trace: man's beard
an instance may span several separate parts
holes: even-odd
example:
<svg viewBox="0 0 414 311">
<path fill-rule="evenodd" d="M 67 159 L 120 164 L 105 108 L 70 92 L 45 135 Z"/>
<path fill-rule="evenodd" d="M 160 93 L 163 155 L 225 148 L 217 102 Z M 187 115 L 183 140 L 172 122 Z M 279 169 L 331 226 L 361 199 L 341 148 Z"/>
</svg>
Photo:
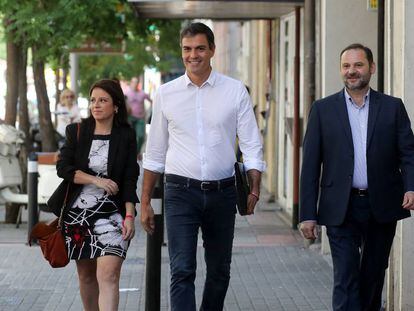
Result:
<svg viewBox="0 0 414 311">
<path fill-rule="evenodd" d="M 346 88 L 352 91 L 362 90 L 368 86 L 370 81 L 370 76 L 361 76 L 355 78 L 360 78 L 358 82 L 354 84 L 348 83 L 347 79 L 350 78 L 354 78 L 349 76 L 344 78 L 344 83 L 346 87 Z"/>
</svg>

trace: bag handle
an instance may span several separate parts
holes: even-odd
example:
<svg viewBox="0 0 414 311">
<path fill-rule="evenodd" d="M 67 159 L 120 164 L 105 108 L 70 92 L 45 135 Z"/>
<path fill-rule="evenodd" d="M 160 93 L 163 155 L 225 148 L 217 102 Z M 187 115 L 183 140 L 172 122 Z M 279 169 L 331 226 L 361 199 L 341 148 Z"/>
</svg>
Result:
<svg viewBox="0 0 414 311">
<path fill-rule="evenodd" d="M 63 204 L 59 218 L 58 223 L 58 228 L 59 230 L 62 226 L 62 223 L 64 211 L 66 207 L 67 203 L 68 194 L 69 194 L 70 183 L 68 183 L 64 200 Z M 77 123 L 77 143 L 79 142 L 80 128 L 80 123 Z"/>
</svg>

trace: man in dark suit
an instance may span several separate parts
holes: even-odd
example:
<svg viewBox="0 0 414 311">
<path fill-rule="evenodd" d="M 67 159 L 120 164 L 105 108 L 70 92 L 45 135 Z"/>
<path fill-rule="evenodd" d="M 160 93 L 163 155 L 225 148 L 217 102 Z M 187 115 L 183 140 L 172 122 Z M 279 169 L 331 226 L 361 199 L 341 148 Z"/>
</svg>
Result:
<svg viewBox="0 0 414 311">
<path fill-rule="evenodd" d="M 363 311 L 380 310 L 384 278 L 397 221 L 410 216 L 410 209 L 414 209 L 414 138 L 411 128 L 410 121 L 401 99 L 382 94 L 369 88 L 370 76 L 376 72 L 371 50 L 360 44 L 351 44 L 340 53 L 340 70 L 345 86 L 340 92 L 317 101 L 312 105 L 303 146 L 303 160 L 301 178 L 300 212 L 301 230 L 306 239 L 316 239 L 316 224 L 326 226 L 332 255 L 334 274 L 333 310 Z"/>
</svg>

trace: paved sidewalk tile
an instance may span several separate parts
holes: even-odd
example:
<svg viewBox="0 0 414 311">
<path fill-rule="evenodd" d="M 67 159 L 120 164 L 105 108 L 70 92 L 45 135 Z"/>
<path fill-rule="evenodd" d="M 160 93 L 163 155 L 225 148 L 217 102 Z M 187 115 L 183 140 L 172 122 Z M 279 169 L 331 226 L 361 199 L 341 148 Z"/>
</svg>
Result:
<svg viewBox="0 0 414 311">
<path fill-rule="evenodd" d="M 247 217 L 237 217 L 236 224 L 230 285 L 225 303 L 225 311 L 259 310 L 279 311 L 318 311 L 331 310 L 330 306 L 332 281 L 331 268 L 327 261 L 318 253 L 304 248 L 300 235 L 284 224 L 277 211 L 267 210 L 257 211 L 255 215 Z M 51 269 L 43 258 L 39 246 L 29 247 L 25 244 L 28 226 L 24 223 L 17 229 L 12 225 L 0 224 L 0 311 L 35 311 L 40 310 L 54 311 L 80 311 L 82 307 L 79 295 L 75 264 L 71 262 L 67 267 L 59 269 Z M 119 310 L 145 310 L 145 257 L 146 237 L 137 223 L 137 237 L 132 241 L 126 260 L 123 264 L 120 285 L 121 290 Z M 167 247 L 162 248 L 161 310 L 169 310 L 168 288 L 169 284 L 169 271 Z M 206 270 L 203 257 L 202 241 L 200 239 L 197 260 L 196 296 L 198 306 L 201 301 L 204 280 Z M 48 218 L 48 214 L 42 212 L 41 217 Z"/>
</svg>

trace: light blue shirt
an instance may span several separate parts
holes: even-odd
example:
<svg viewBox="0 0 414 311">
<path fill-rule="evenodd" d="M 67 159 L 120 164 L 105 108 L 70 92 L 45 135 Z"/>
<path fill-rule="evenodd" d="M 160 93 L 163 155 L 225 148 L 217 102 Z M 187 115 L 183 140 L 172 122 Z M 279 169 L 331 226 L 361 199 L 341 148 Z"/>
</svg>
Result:
<svg viewBox="0 0 414 311">
<path fill-rule="evenodd" d="M 352 137 L 354 149 L 354 170 L 352 187 L 362 189 L 368 189 L 367 170 L 367 160 L 366 156 L 367 140 L 368 115 L 369 113 L 369 98 L 370 90 L 365 94 L 363 104 L 361 107 L 354 103 L 351 97 L 344 88 L 344 92 L 349 120 L 352 133 Z"/>
</svg>

